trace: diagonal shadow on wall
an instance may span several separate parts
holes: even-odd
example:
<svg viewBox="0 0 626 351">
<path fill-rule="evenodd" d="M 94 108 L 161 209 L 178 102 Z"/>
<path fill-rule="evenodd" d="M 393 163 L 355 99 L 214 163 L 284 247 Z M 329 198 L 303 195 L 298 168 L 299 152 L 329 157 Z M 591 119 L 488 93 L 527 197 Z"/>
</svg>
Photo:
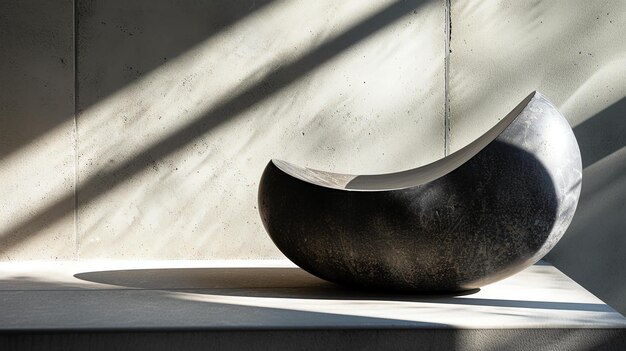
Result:
<svg viewBox="0 0 626 351">
<path fill-rule="evenodd" d="M 75 0 L 74 4 L 76 13 L 74 27 L 75 80 L 80 78 L 81 89 L 74 91 L 77 99 L 66 104 L 78 103 L 78 111 L 87 108 L 147 74 L 196 45 L 271 4 L 274 0 L 186 1 L 184 6 L 174 1 L 109 1 Z M 41 73 L 42 59 L 49 60 L 45 54 L 51 54 L 51 48 L 41 48 L 42 54 L 24 59 L 24 43 L 13 40 L 2 46 L 9 61 L 19 59 L 24 71 L 41 76 L 51 75 L 45 86 L 33 83 L 7 70 L 6 75 L 14 91 L 6 94 L 6 102 L 0 97 L 2 103 L 20 102 L 6 120 L 2 120 L 3 132 L 11 134 L 0 140 L 0 160 L 6 157 L 72 117 L 72 112 L 48 106 L 42 107 L 42 100 L 68 100 L 67 87 L 71 85 L 72 67 L 67 67 L 59 77 L 49 69 Z M 3 35 L 12 35 L 14 31 L 39 31 L 38 36 L 44 36 L 50 23 L 36 24 L 24 18 L 42 17 L 71 12 L 71 5 L 59 10 L 54 3 L 24 2 L 17 5 L 0 1 L 0 11 L 9 14 L 0 20 L 0 28 Z M 64 28 L 68 30 L 50 34 L 50 41 L 55 41 L 54 36 L 64 36 L 72 28 Z M 47 117 L 37 119 L 37 123 L 28 123 L 23 116 L 29 117 L 43 115 Z M 71 58 L 59 57 L 59 65 L 72 65 Z M 107 62 L 100 70 L 94 69 L 89 62 Z M 14 96 L 15 86 L 27 85 L 21 89 L 28 92 Z M 53 107 L 63 102 L 53 101 Z M 55 39 L 65 45 L 66 40 Z M 66 51 L 71 53 L 71 46 Z M 73 25 L 68 21 L 68 27 Z M 5 64 L 5 57 L 1 61 Z"/>
<path fill-rule="evenodd" d="M 296 60 L 283 65 L 269 74 L 262 80 L 233 97 L 218 103 L 201 117 L 182 127 L 156 143 L 148 146 L 132 158 L 111 170 L 100 173 L 93 177 L 82 182 L 76 190 L 80 205 L 87 205 L 125 180 L 137 174 L 147 167 L 187 145 L 222 123 L 246 111 L 256 104 L 272 96 L 307 74 L 318 68 L 346 50 L 426 4 L 428 0 L 421 1 L 398 1 L 391 4 Z M 74 194 L 68 194 L 55 203 L 39 211 L 26 220 L 17 224 L 0 234 L 0 252 L 4 252 L 35 234 L 41 229 L 48 226 L 73 213 L 74 209 Z"/>
<path fill-rule="evenodd" d="M 626 240 L 623 235 L 626 224 L 624 213 L 626 201 L 626 195 L 624 191 L 626 164 L 625 160 L 626 134 L 626 97 L 622 99 L 576 126 L 574 131 L 581 150 L 584 171 L 582 189 L 576 213 L 567 232 L 548 256 L 549 260 L 571 277 L 623 314 L 626 310 L 626 303 L 623 298 L 623 292 L 626 288 L 623 250 Z"/>
<path fill-rule="evenodd" d="M 105 1 L 77 0 L 76 44 L 78 77 L 80 86 L 78 100 L 79 110 L 85 109 L 110 95 L 202 42 L 215 36 L 242 20 L 271 5 L 274 0 L 194 1 L 186 1 L 182 4 L 177 1 L 166 0 L 140 1 L 109 0 Z"/>
<path fill-rule="evenodd" d="M 626 97 L 622 99 L 597 114 L 581 123 L 573 129 L 580 147 L 582 158 L 583 168 L 590 166 L 607 156 L 612 154 L 626 145 Z"/>
</svg>

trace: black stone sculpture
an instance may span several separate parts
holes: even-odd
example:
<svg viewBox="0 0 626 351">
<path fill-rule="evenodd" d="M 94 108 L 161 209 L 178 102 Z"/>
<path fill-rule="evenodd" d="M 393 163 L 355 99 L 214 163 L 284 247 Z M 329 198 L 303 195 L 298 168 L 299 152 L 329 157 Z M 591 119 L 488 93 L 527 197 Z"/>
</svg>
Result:
<svg viewBox="0 0 626 351">
<path fill-rule="evenodd" d="M 492 129 L 464 148 L 442 159 L 422 167 L 396 173 L 358 176 L 332 173 L 299 167 L 280 160 L 271 160 L 263 173 L 259 188 L 259 209 L 264 226 L 277 247 L 298 266 L 319 277 L 337 283 L 365 288 L 411 292 L 447 292 L 474 289 L 512 275 L 535 263 L 551 250 L 564 233 L 574 214 L 580 192 L 582 175 L 580 150 L 568 122 L 544 96 L 534 91 Z"/>
</svg>

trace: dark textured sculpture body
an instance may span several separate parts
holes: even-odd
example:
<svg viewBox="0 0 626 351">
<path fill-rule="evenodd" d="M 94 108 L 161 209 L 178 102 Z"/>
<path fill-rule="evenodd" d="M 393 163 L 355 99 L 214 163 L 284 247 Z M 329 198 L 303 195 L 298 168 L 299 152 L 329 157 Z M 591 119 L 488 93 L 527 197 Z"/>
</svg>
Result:
<svg viewBox="0 0 626 351">
<path fill-rule="evenodd" d="M 549 101 L 538 93 L 533 93 L 487 133 L 463 149 L 429 165 L 393 174 L 355 176 L 324 172 L 298 167 L 282 161 L 272 160 L 265 169 L 259 188 L 259 207 L 263 223 L 272 239 L 281 251 L 296 264 L 311 273 L 332 282 L 367 288 L 401 291 L 457 291 L 477 288 L 518 272 L 542 258 L 559 240 L 572 219 L 580 191 L 582 173 L 579 149 L 569 124 Z"/>
</svg>

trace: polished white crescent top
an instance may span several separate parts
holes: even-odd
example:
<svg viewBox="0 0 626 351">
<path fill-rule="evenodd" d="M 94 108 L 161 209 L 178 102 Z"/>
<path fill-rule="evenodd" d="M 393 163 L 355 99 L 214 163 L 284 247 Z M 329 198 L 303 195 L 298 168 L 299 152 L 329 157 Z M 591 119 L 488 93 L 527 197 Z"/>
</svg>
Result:
<svg viewBox="0 0 626 351">
<path fill-rule="evenodd" d="M 531 108 L 532 102 L 537 99 L 546 100 L 541 94 L 535 91 L 528 96 L 519 104 L 504 118 L 482 136 L 458 151 L 438 160 L 426 165 L 412 169 L 393 173 L 368 175 L 360 175 L 342 174 L 323 171 L 298 166 L 285 161 L 275 159 L 271 161 L 282 171 L 301 180 L 315 185 L 342 190 L 363 191 L 383 191 L 407 188 L 430 182 L 452 171 L 466 162 L 473 157 L 495 139 L 526 109 Z"/>
</svg>

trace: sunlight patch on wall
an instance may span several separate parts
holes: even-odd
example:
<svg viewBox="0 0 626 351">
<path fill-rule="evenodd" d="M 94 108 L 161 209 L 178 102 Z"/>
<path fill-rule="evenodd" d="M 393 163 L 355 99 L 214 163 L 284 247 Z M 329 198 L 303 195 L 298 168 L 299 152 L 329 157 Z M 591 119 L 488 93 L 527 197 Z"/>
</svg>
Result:
<svg viewBox="0 0 626 351">
<path fill-rule="evenodd" d="M 444 9 L 437 4 L 415 2 L 339 3 L 330 2 L 283 2 L 267 6 L 86 110 L 79 115 L 79 224 L 81 257 L 154 258 L 165 259 L 188 258 L 275 258 L 281 256 L 262 229 L 256 207 L 258 178 L 271 157 L 284 158 L 308 166 L 338 171 L 373 173 L 414 167 L 442 156 L 443 83 L 443 35 L 439 31 Z"/>
</svg>

